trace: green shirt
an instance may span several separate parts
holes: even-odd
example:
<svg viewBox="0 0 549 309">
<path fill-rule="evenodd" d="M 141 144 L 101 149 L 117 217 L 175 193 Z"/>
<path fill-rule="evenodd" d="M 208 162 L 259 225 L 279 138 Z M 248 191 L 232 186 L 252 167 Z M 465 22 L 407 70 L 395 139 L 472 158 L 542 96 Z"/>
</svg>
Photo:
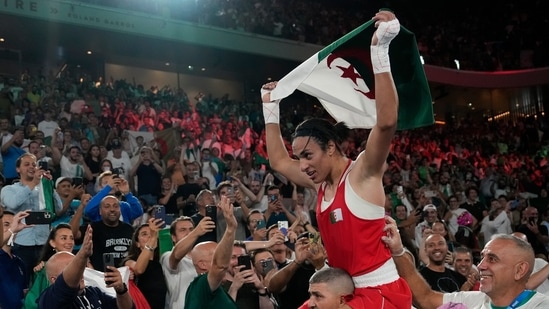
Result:
<svg viewBox="0 0 549 309">
<path fill-rule="evenodd" d="M 215 309 L 219 308 L 228 309 L 237 309 L 237 305 L 234 301 L 220 285 L 215 291 L 211 291 L 209 285 L 207 278 L 207 273 L 198 276 L 192 281 L 187 290 L 185 298 L 185 309 Z"/>
</svg>

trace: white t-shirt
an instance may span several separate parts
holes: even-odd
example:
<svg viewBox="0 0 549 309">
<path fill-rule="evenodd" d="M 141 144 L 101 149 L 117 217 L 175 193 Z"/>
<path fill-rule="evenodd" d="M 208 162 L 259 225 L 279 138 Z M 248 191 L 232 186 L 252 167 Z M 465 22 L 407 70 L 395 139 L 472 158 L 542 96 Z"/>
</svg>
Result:
<svg viewBox="0 0 549 309">
<path fill-rule="evenodd" d="M 542 293 L 549 296 L 549 279 L 545 279 L 536 289 L 537 292 Z M 534 266 L 533 273 L 535 273 L 542 269 L 542 268 L 548 264 L 548 262 L 542 259 L 536 257 Z"/>
<path fill-rule="evenodd" d="M 71 177 L 69 178 L 78 177 L 83 177 L 84 173 L 84 171 L 83 166 L 77 163 L 71 163 L 69 159 L 65 156 L 63 155 L 60 160 L 61 174 L 62 177 Z"/>
<path fill-rule="evenodd" d="M 111 161 L 113 168 L 121 168 L 125 171 L 123 175 L 124 179 L 129 180 L 129 172 L 132 166 L 129 156 L 126 156 L 122 155 L 121 158 L 115 158 L 111 155 L 107 155 L 107 159 Z"/>
<path fill-rule="evenodd" d="M 197 275 L 195 268 L 190 257 L 186 256 L 178 263 L 177 269 L 171 269 L 169 265 L 169 258 L 172 252 L 173 251 L 167 251 L 161 257 L 161 263 L 167 285 L 168 292 L 166 296 L 166 308 L 183 308 L 185 304 L 185 298 L 186 292 L 190 284 Z"/>
<path fill-rule="evenodd" d="M 460 303 L 464 305 L 469 309 L 491 309 L 491 300 L 485 293 L 477 291 L 470 291 L 466 292 L 445 293 L 443 296 L 443 303 L 446 304 L 451 302 L 454 303 Z M 532 297 L 527 303 L 521 306 L 516 307 L 522 309 L 544 309 L 549 308 L 549 297 L 541 293 L 535 293 Z"/>
<path fill-rule="evenodd" d="M 44 121 L 39 122 L 37 128 L 38 130 L 43 132 L 45 137 L 49 137 L 53 136 L 55 129 L 59 127 L 58 123 L 52 120 L 50 121 L 42 120 Z"/>
</svg>

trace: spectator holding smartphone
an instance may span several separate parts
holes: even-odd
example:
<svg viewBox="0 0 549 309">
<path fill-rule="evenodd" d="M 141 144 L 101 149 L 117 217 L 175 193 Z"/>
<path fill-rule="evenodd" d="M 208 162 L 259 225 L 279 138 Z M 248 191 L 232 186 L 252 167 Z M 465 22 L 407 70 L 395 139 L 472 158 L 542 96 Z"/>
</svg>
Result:
<svg viewBox="0 0 549 309">
<path fill-rule="evenodd" d="M 236 303 L 238 308 L 249 309 L 253 309 L 257 308 L 264 309 L 274 309 L 274 305 L 270 299 L 270 295 L 262 280 L 262 277 L 259 276 L 252 264 L 247 253 L 245 243 L 238 241 L 234 242 L 229 268 L 222 285 L 225 290 Z M 246 257 L 247 259 L 240 259 L 241 257 Z"/>
<path fill-rule="evenodd" d="M 45 211 L 44 207 L 39 201 L 40 184 L 42 177 L 51 178 L 50 173 L 37 168 L 36 157 L 29 153 L 25 153 L 16 160 L 15 164 L 17 172 L 20 176 L 20 181 L 14 184 L 3 187 L 0 195 L 2 204 L 6 209 L 15 213 L 26 210 L 37 211 Z M 38 225 L 22 230 L 15 239 L 13 247 L 13 253 L 17 255 L 23 260 L 26 270 L 26 274 L 30 276 L 33 267 L 37 264 L 42 246 L 46 243 L 49 232 L 49 225 Z M 62 210 L 62 203 L 58 194 L 54 190 L 53 195 L 53 207 L 56 212 Z"/>
<path fill-rule="evenodd" d="M 107 195 L 115 196 L 119 199 L 121 216 L 120 218 L 123 222 L 130 223 L 136 219 L 143 215 L 143 209 L 139 201 L 130 191 L 129 182 L 110 171 L 105 171 L 98 177 L 99 187 L 100 191 L 95 195 L 92 198 L 86 207 L 84 214 L 92 221 L 101 221 L 100 208 L 100 203 Z M 125 201 L 121 201 L 122 194 L 125 198 Z"/>
<path fill-rule="evenodd" d="M 160 219 L 150 218 L 147 224 L 142 225 L 135 230 L 132 239 L 132 244 L 129 249 L 128 256 L 124 261 L 124 265 L 130 267 L 134 274 L 134 281 L 137 287 L 142 293 L 152 309 L 164 309 L 166 299 L 167 287 L 159 256 L 158 237 L 158 233 L 161 227 L 164 222 Z"/>
</svg>

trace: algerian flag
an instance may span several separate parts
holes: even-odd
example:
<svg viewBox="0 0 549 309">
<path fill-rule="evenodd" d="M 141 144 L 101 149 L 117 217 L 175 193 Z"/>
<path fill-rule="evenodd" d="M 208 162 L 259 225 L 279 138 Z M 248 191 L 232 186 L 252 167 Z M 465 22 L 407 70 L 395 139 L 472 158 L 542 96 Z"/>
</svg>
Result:
<svg viewBox="0 0 549 309">
<path fill-rule="evenodd" d="M 50 213 L 53 222 L 55 218 L 55 207 L 53 193 L 53 181 L 42 176 L 39 186 L 39 210 L 44 210 Z"/>
<path fill-rule="evenodd" d="M 317 97 L 327 111 L 338 121 L 344 121 L 350 128 L 372 128 L 376 122 L 376 113 L 374 87 L 374 79 L 370 57 L 370 47 L 372 35 L 375 30 L 374 21 L 370 21 L 364 24 L 328 46 L 304 62 L 279 81 L 277 87 L 271 92 L 271 99 L 275 100 L 287 97 L 297 89 L 310 95 Z M 434 122 L 430 91 L 420 58 L 414 34 L 402 26 L 399 34 L 392 40 L 389 52 L 392 72 L 399 98 L 398 129 L 404 130 L 433 124 Z"/>
</svg>

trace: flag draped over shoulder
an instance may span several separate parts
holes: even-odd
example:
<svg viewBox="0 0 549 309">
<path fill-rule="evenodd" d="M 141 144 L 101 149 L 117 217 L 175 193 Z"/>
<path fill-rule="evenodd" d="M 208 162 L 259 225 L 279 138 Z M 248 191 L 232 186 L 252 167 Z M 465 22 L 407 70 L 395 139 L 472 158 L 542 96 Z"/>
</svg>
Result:
<svg viewBox="0 0 549 309">
<path fill-rule="evenodd" d="M 336 121 L 344 121 L 350 128 L 372 128 L 376 122 L 376 112 L 374 86 L 374 77 L 370 57 L 370 45 L 372 36 L 375 30 L 374 21 L 371 20 L 331 44 L 308 59 L 280 80 L 277 86 L 271 93 L 271 99 L 275 100 L 287 97 L 297 89 L 310 95 L 317 97 L 324 107 Z M 402 26 L 399 33 L 392 41 L 389 52 L 392 72 L 399 98 L 398 129 L 403 130 L 434 124 L 431 95 L 428 84 L 420 58 L 414 34 Z"/>
<path fill-rule="evenodd" d="M 50 213 L 53 222 L 56 216 L 55 207 L 53 193 L 53 181 L 46 178 L 47 177 L 42 177 L 40 182 L 39 189 L 39 209 L 44 210 Z"/>
</svg>

